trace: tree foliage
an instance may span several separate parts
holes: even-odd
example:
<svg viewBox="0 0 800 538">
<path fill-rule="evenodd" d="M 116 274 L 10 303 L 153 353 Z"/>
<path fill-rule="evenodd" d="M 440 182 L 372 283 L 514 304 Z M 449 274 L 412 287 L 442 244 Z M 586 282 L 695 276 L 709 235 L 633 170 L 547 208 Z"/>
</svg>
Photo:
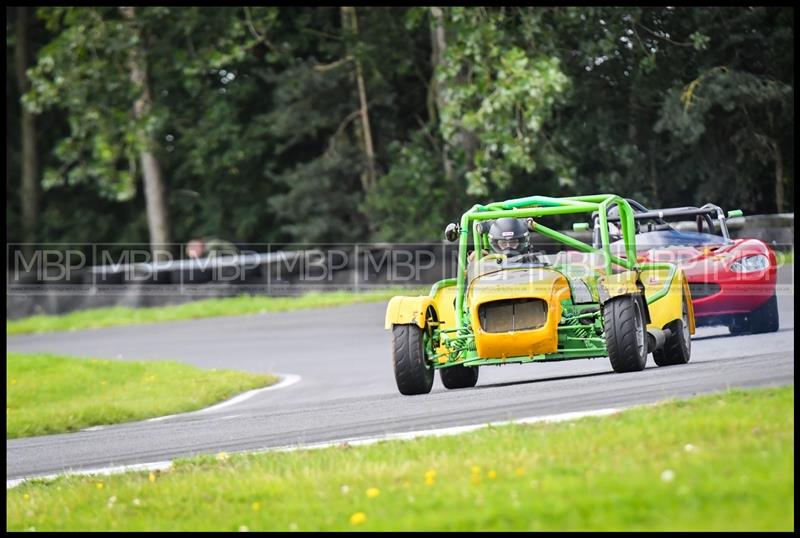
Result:
<svg viewBox="0 0 800 538">
<path fill-rule="evenodd" d="M 493 10 L 462 8 L 451 8 L 448 12 L 447 33 L 454 36 L 448 42 L 444 57 L 444 68 L 437 75 L 442 85 L 444 105 L 440 111 L 442 135 L 446 143 L 463 147 L 467 163 L 467 193 L 477 195 L 488 195 L 487 183 L 507 189 L 515 170 L 529 174 L 534 172 L 541 157 L 545 156 L 545 164 L 556 165 L 559 161 L 540 149 L 546 143 L 545 126 L 554 106 L 566 89 L 569 80 L 560 69 L 560 59 L 537 49 L 536 42 L 526 40 L 518 31 L 520 18 L 524 18 L 528 13 L 507 13 L 505 9 Z"/>
<path fill-rule="evenodd" d="M 137 7 L 137 28 L 112 7 L 40 8 L 32 43 L 38 60 L 29 73 L 33 89 L 19 97 L 11 69 L 7 70 L 7 195 L 19 187 L 19 145 L 14 136 L 21 101 L 50 125 L 37 135 L 43 163 L 42 239 L 54 241 L 148 241 L 136 132 L 145 129 L 163 168 L 175 241 L 211 235 L 243 243 L 439 239 L 442 226 L 474 202 L 533 194 L 559 195 L 616 192 L 654 206 L 716 203 L 752 213 L 793 210 L 793 10 L 776 7 L 563 7 L 441 8 L 441 19 L 428 8 L 356 8 L 358 31 L 351 30 L 338 7 L 148 7 Z M 129 51 L 137 46 L 145 50 L 153 105 L 146 117 L 137 119 L 130 106 L 138 97 L 128 69 Z M 365 156 L 357 65 L 366 90 L 374 162 Z M 7 204 L 8 241 L 20 240 L 18 201 Z M 377 181 L 367 185 L 359 178 L 373 165 Z M 14 38 L 7 37 L 7 58 L 13 58 Z M 7 36 L 13 35 L 14 18 L 8 17 Z"/>
<path fill-rule="evenodd" d="M 129 48 L 136 45 L 136 38 L 129 25 L 117 17 L 113 8 L 49 8 L 38 10 L 49 30 L 58 34 L 53 40 L 40 50 L 36 67 L 31 70 L 32 90 L 22 98 L 31 111 L 40 112 L 49 107 L 57 107 L 65 111 L 71 133 L 56 144 L 53 151 L 63 165 L 58 168 L 50 168 L 44 174 L 43 185 L 47 188 L 59 185 L 93 184 L 102 196 L 121 201 L 129 200 L 134 196 L 137 146 L 136 131 L 137 125 L 130 112 L 136 98 L 126 66 Z M 157 122 L 156 116 L 143 119 L 146 129 L 152 130 Z"/>
</svg>

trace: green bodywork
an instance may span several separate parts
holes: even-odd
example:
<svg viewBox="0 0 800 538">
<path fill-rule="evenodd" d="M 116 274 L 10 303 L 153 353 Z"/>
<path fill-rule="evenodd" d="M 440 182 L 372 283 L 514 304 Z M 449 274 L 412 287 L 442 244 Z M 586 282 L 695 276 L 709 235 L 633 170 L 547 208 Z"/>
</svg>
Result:
<svg viewBox="0 0 800 538">
<path fill-rule="evenodd" d="M 591 245 L 535 222 L 531 231 L 585 253 L 603 253 L 606 274 L 611 274 L 613 264 L 638 272 L 648 269 L 669 271 L 663 287 L 645 299 L 648 306 L 669 292 L 677 267 L 670 263 L 637 263 L 633 211 L 625 199 L 616 195 L 592 195 L 561 198 L 534 196 L 475 206 L 462 215 L 459 233 L 458 268 L 456 278 L 444 279 L 434 284 L 429 297 L 434 297 L 441 288 L 456 286 L 455 309 L 455 328 L 443 329 L 436 320 L 431 320 L 425 332 L 424 342 L 431 366 L 438 369 L 461 365 L 466 366 L 478 366 L 498 364 L 555 361 L 608 356 L 603 332 L 602 298 L 603 289 L 596 272 L 586 276 L 585 268 L 581 268 L 583 280 L 590 290 L 592 301 L 574 305 L 570 299 L 562 301 L 562 317 L 558 327 L 558 352 L 529 356 L 498 358 L 484 358 L 477 355 L 468 306 L 465 301 L 468 252 L 471 230 L 473 246 L 476 252 L 489 248 L 488 233 L 481 233 L 476 225 L 482 221 L 506 217 L 519 218 L 534 218 L 554 215 L 598 213 L 602 246 L 599 250 Z M 611 205 L 616 205 L 619 211 L 625 254 L 624 258 L 611 255 L 607 211 Z M 567 264 L 547 266 L 567 276 L 571 287 L 573 279 L 568 277 L 578 268 Z M 436 354 L 436 348 L 443 344 L 447 352 Z"/>
</svg>

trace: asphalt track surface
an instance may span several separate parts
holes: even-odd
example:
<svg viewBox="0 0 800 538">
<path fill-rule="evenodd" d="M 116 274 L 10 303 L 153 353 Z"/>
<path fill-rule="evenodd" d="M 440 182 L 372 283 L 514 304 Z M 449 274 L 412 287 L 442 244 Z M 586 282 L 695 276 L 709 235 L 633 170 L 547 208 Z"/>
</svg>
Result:
<svg viewBox="0 0 800 538">
<path fill-rule="evenodd" d="M 475 388 L 450 391 L 444 388 L 437 374 L 431 394 L 408 397 L 398 393 L 392 372 L 390 332 L 383 329 L 385 302 L 312 310 L 174 322 L 61 333 L 7 337 L 7 351 L 54 353 L 125 360 L 173 359 L 201 367 L 299 375 L 302 380 L 288 387 L 265 392 L 234 405 L 206 413 L 181 415 L 155 422 L 145 421 L 104 427 L 90 431 L 7 440 L 7 480 L 76 470 L 166 461 L 178 457 L 271 448 L 377 436 L 387 434 L 502 421 L 553 414 L 622 407 L 725 390 L 729 388 L 792 385 L 794 381 L 794 286 L 791 266 L 781 270 L 779 281 L 780 330 L 774 334 L 731 336 L 725 327 L 700 328 L 693 337 L 690 364 L 658 368 L 649 354 L 645 371 L 623 374 L 614 373 L 607 358 L 535 364 L 483 367 Z"/>
</svg>

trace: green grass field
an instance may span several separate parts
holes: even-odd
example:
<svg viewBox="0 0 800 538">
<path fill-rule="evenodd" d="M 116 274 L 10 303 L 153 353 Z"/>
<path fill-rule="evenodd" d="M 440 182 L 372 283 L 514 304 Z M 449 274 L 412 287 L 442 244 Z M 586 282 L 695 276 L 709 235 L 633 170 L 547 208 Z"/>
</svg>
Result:
<svg viewBox="0 0 800 538">
<path fill-rule="evenodd" d="M 335 292 L 316 292 L 296 297 L 241 296 L 226 298 L 200 300 L 182 304 L 159 307 L 130 308 L 126 307 L 113 307 L 84 310 L 62 315 L 38 315 L 7 322 L 7 331 L 9 335 L 98 328 L 123 325 L 213 317 L 278 312 L 312 308 L 338 306 L 359 303 L 385 301 L 395 295 L 406 295 L 427 294 L 428 288 L 410 289 L 394 288 L 383 290 L 356 293 L 339 291 Z"/>
<path fill-rule="evenodd" d="M 778 266 L 793 264 L 793 249 L 788 251 L 775 251 L 776 255 L 777 261 Z"/>
<path fill-rule="evenodd" d="M 90 477 L 62 477 L 54 481 L 26 483 L 7 491 L 7 530 L 206 530 L 210 531 L 265 530 L 578 530 L 666 531 L 689 530 L 792 530 L 794 526 L 794 387 L 729 392 L 634 409 L 610 417 L 587 418 L 567 423 L 499 426 L 457 436 L 384 442 L 369 446 L 196 458 L 177 462 L 169 471 Z"/>
<path fill-rule="evenodd" d="M 7 439 L 72 431 L 96 425 L 111 424 L 201 409 L 250 389 L 267 386 L 278 380 L 275 376 L 223 370 L 205 370 L 171 361 L 118 361 L 94 359 L 83 359 L 42 354 L 7 353 Z"/>
</svg>

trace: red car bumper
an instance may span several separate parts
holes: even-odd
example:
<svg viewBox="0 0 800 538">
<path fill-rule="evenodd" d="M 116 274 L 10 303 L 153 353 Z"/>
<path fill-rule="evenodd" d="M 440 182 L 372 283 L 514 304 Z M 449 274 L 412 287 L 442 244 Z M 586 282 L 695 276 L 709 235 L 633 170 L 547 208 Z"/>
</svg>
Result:
<svg viewBox="0 0 800 538">
<path fill-rule="evenodd" d="M 706 272 L 687 271 L 687 278 L 692 296 L 692 300 L 695 317 L 699 318 L 732 314 L 746 314 L 760 307 L 775 294 L 777 269 L 773 266 L 763 270 L 749 273 L 741 273 L 724 270 L 720 271 L 716 274 L 710 274 Z"/>
</svg>

